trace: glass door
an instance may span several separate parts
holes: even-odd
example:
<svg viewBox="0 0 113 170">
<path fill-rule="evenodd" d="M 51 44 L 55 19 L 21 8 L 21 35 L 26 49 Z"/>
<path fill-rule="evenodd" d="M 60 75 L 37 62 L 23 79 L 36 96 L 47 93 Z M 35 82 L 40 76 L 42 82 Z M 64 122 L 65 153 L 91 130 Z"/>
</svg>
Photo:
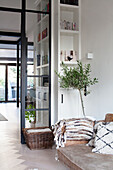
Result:
<svg viewBox="0 0 113 170">
<path fill-rule="evenodd" d="M 7 68 L 3 65 L 4 66 L 0 65 L 0 101 L 5 101 L 5 94 L 6 96 L 5 91 L 5 86 L 6 82 L 5 77 L 6 69 Z"/>
</svg>

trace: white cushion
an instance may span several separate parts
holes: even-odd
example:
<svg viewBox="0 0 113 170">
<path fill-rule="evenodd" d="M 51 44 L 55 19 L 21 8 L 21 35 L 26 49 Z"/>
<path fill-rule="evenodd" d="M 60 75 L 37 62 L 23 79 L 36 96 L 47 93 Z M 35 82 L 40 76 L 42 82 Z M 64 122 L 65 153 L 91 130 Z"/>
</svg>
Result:
<svg viewBox="0 0 113 170">
<path fill-rule="evenodd" d="M 113 122 L 106 123 L 102 122 L 100 122 L 97 129 L 97 133 L 95 139 L 95 148 L 91 151 L 93 152 L 107 154 L 113 154 Z"/>
<path fill-rule="evenodd" d="M 88 143 L 88 144 L 85 145 L 92 147 L 95 147 L 95 139 L 97 132 L 98 126 L 100 123 L 101 122 L 96 122 L 95 120 L 95 124 L 93 128 L 93 133 L 92 137 Z"/>
<path fill-rule="evenodd" d="M 72 118 L 74 119 L 61 120 L 55 124 L 54 133 L 56 143 L 57 147 L 57 148 L 62 147 L 64 147 L 67 140 L 68 141 L 87 141 L 91 139 L 92 138 L 93 130 L 93 126 L 94 122 L 91 120 L 87 118 Z"/>
<path fill-rule="evenodd" d="M 41 132 L 48 132 L 52 131 L 48 128 L 44 128 L 46 129 L 33 129 L 27 130 L 28 133 Z"/>
</svg>

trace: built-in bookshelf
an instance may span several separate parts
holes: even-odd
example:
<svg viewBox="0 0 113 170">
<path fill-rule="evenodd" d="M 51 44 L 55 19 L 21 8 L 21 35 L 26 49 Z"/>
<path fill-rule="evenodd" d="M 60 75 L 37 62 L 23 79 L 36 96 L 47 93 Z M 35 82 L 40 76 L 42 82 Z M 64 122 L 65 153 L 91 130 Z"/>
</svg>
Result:
<svg viewBox="0 0 113 170">
<path fill-rule="evenodd" d="M 60 14 L 59 21 L 59 33 L 60 51 L 60 62 L 62 62 L 62 61 L 66 64 L 67 62 L 67 64 L 71 63 L 76 64 L 76 61 L 81 59 L 81 52 L 80 54 L 81 49 L 80 34 L 81 34 L 80 21 L 80 1 L 78 0 L 78 3 L 77 1 L 73 1 L 73 2 L 74 5 L 71 4 L 72 2 L 71 0 L 69 4 L 69 0 L 67 1 L 59 1 Z"/>
<path fill-rule="evenodd" d="M 58 72 L 62 71 L 61 70 L 61 66 L 62 62 L 68 66 L 71 67 L 75 67 L 77 63 L 77 60 L 81 60 L 81 0 L 70 0 L 72 1 L 66 0 L 59 0 L 58 9 L 59 16 L 58 19 L 59 23 L 58 28 L 58 43 L 59 41 L 58 48 L 58 64 L 59 62 Z M 58 107 L 58 119 L 61 119 L 67 116 L 68 115 L 69 117 L 69 113 L 72 115 L 77 112 L 77 106 L 75 109 L 75 105 L 76 105 L 78 101 L 78 97 L 72 92 L 72 88 L 71 90 L 67 90 L 60 88 L 60 84 L 59 83 L 58 90 L 58 102 L 59 100 Z M 73 101 L 75 101 L 75 102 L 72 106 Z M 77 100 L 75 99 L 76 97 L 77 99 Z M 74 117 L 76 116 L 75 114 Z"/>
</svg>

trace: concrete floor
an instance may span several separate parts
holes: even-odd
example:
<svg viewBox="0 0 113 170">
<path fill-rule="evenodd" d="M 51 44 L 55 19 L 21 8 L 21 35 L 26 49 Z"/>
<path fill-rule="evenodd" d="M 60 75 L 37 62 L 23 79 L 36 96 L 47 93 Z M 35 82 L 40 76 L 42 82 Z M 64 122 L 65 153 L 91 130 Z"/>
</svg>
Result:
<svg viewBox="0 0 113 170">
<path fill-rule="evenodd" d="M 21 145 L 20 142 L 20 128 L 19 124 L 20 120 L 20 113 L 19 109 L 16 108 L 16 104 L 10 103 L 7 104 L 3 103 L 1 104 L 0 105 L 0 113 L 4 115 L 8 120 L 9 121 L 0 121 L 0 170 L 69 170 L 69 168 L 65 166 L 62 162 L 58 161 L 55 160 L 56 150 L 55 148 L 51 149 L 37 150 L 32 150 L 32 151 L 25 145 Z"/>
</svg>

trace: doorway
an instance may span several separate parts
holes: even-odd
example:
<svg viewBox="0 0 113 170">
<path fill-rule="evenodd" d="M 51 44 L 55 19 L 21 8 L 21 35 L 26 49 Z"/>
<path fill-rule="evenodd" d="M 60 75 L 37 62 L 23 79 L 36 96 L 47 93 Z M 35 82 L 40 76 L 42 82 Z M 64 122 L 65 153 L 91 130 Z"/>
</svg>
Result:
<svg viewBox="0 0 113 170">
<path fill-rule="evenodd" d="M 5 89 L 6 85 L 5 87 L 5 81 L 6 69 L 5 65 L 0 65 L 0 101 L 3 102 L 5 101 L 5 97 L 6 87 Z"/>
<path fill-rule="evenodd" d="M 17 67 L 15 63 L 11 63 L 5 64 L 7 63 L 3 63 L 1 64 L 0 62 L 0 102 L 16 102 L 17 100 Z M 20 80 L 19 82 L 19 101 L 20 99 Z M 20 75 L 19 76 L 20 78 Z"/>
</svg>

